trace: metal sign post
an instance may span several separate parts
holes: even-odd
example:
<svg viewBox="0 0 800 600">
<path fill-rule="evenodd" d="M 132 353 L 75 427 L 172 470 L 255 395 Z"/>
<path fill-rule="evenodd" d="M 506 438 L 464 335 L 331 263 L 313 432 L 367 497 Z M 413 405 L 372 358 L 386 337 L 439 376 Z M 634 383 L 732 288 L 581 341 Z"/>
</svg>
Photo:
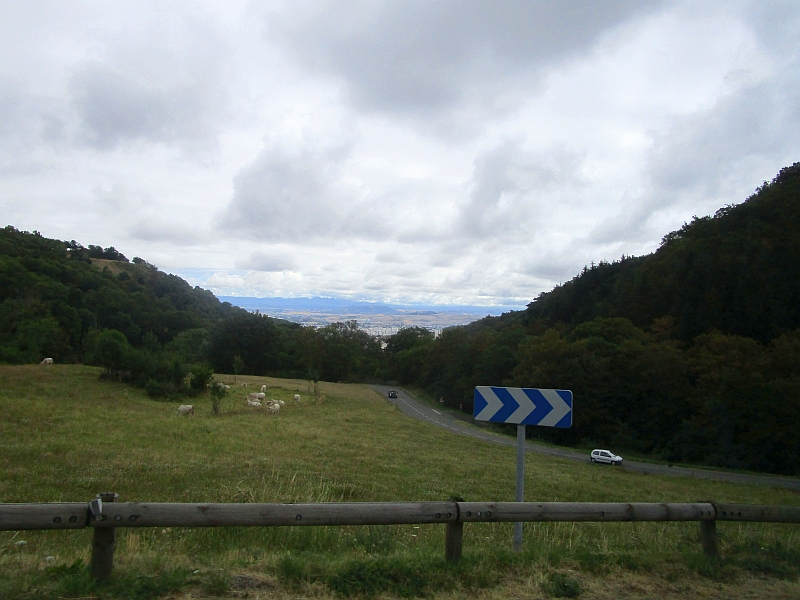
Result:
<svg viewBox="0 0 800 600">
<path fill-rule="evenodd" d="M 515 501 L 524 503 L 524 463 L 526 447 L 526 425 L 533 425 L 562 428 L 569 428 L 572 424 L 572 392 L 567 390 L 528 388 L 514 388 L 487 386 L 477 386 L 474 392 L 474 408 L 473 415 L 476 420 L 504 423 L 517 423 L 517 455 Z M 523 522 L 514 522 L 514 550 L 518 552 L 522 550 L 522 538 Z"/>
<path fill-rule="evenodd" d="M 524 474 L 526 427 L 524 424 L 517 424 L 517 451 L 516 474 L 515 502 L 524 502 Z M 514 551 L 519 553 L 522 549 L 522 544 L 523 522 L 514 522 Z"/>
</svg>

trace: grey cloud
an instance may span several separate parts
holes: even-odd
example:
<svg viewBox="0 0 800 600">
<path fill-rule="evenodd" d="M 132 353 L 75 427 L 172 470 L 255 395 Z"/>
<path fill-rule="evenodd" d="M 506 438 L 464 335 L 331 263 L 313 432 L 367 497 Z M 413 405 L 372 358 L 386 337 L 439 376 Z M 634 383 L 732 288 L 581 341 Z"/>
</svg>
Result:
<svg viewBox="0 0 800 600">
<path fill-rule="evenodd" d="M 548 252 L 522 261 L 518 269 L 521 273 L 549 281 L 565 281 L 573 277 L 581 269 L 580 259 L 576 257 L 574 249 L 570 248 L 569 250 L 557 252 Z"/>
<path fill-rule="evenodd" d="M 129 231 L 129 235 L 134 239 L 150 242 L 158 242 L 176 244 L 182 246 L 192 246 L 204 244 L 207 238 L 200 232 L 188 227 L 184 224 L 168 223 L 152 219 L 141 219 L 134 224 Z"/>
<path fill-rule="evenodd" d="M 37 161 L 30 156 L 44 143 L 48 146 L 58 146 L 65 137 L 65 120 L 59 113 L 57 103 L 47 98 L 29 93 L 18 83 L 0 76 L 0 169 L 4 171 L 28 171 L 43 168 L 41 164 L 30 164 Z"/>
<path fill-rule="evenodd" d="M 800 26 L 800 4 L 793 0 L 772 0 L 768 1 L 756 0 L 747 3 L 744 13 L 744 20 L 757 36 L 760 44 L 781 54 L 788 55 L 794 54 L 797 49 L 797 33 Z"/>
<path fill-rule="evenodd" d="M 587 240 L 590 244 L 603 245 L 616 243 L 622 240 L 629 241 L 643 241 L 657 239 L 661 234 L 647 225 L 655 206 L 659 206 L 658 202 L 653 203 L 650 197 L 646 199 L 631 197 L 627 194 L 622 203 L 622 207 L 617 214 L 602 220 L 588 233 Z"/>
<path fill-rule="evenodd" d="M 69 86 L 73 106 L 80 119 L 83 139 L 89 144 L 100 149 L 112 149 L 121 143 L 139 140 L 168 143 L 185 140 L 200 141 L 213 136 L 215 132 L 210 113 L 214 107 L 206 92 L 199 84 L 176 84 L 170 87 L 150 85 L 127 73 L 118 72 L 106 65 L 94 63 L 84 66 L 72 76 Z"/>
<path fill-rule="evenodd" d="M 236 268 L 268 272 L 276 272 L 291 271 L 297 268 L 296 262 L 291 255 L 278 252 L 270 253 L 259 250 L 252 253 L 247 259 L 236 262 Z"/>
<path fill-rule="evenodd" d="M 795 160 L 800 152 L 800 141 L 796 134 L 800 127 L 800 64 L 796 62 L 772 79 L 748 86 L 722 98 L 710 109 L 675 119 L 669 130 L 656 138 L 654 149 L 649 159 L 648 172 L 655 190 L 654 198 L 657 202 L 667 200 L 682 192 L 691 191 L 713 197 L 719 194 L 727 180 L 738 180 L 740 173 L 748 175 L 760 167 L 767 169 L 764 177 L 769 177 L 788 160 Z"/>
<path fill-rule="evenodd" d="M 403 258 L 399 256 L 397 252 L 381 252 L 383 253 L 378 253 L 375 257 L 376 262 L 380 263 L 389 264 L 393 264 L 400 263 L 404 262 Z"/>
<path fill-rule="evenodd" d="M 493 237 L 514 236 L 524 229 L 531 238 L 536 231 L 531 226 L 539 211 L 540 195 L 561 188 L 581 186 L 580 170 L 583 160 L 583 156 L 555 146 L 550 152 L 533 154 L 524 149 L 521 140 L 508 140 L 476 158 L 468 200 L 461 210 L 455 226 L 458 235 L 472 237 Z"/>
<path fill-rule="evenodd" d="M 233 197 L 224 215 L 224 224 L 265 240 L 298 242 L 310 238 L 323 238 L 336 236 L 341 228 L 342 210 L 348 199 L 339 197 L 336 191 L 337 177 L 335 162 L 323 153 L 303 150 L 293 152 L 274 147 L 263 149 L 255 160 L 235 178 Z"/>
<path fill-rule="evenodd" d="M 645 164 L 646 186 L 638 195 L 625 199 L 620 213 L 604 220 L 589 234 L 588 240 L 596 244 L 628 242 L 639 243 L 662 236 L 666 231 L 655 232 L 655 216 L 665 211 L 676 211 L 703 214 L 713 211 L 721 205 L 743 201 L 761 180 L 753 181 L 753 174 L 761 173 L 762 179 L 769 179 L 782 167 L 795 162 L 800 154 L 800 140 L 796 134 L 800 127 L 800 63 L 793 62 L 773 77 L 754 84 L 749 83 L 722 97 L 710 108 L 674 118 L 666 129 L 654 135 L 654 143 Z"/>
<path fill-rule="evenodd" d="M 493 2 L 444 0 L 437 2 L 414 0 L 400 3 L 365 0 L 359 2 L 330 2 L 306 11 L 272 15 L 268 20 L 268 34 L 289 48 L 302 63 L 313 70 L 330 74 L 346 82 L 353 102 L 361 108 L 405 114 L 435 112 L 452 107 L 489 84 L 512 75 L 518 83 L 520 72 L 538 73 L 542 68 L 588 49 L 603 32 L 659 5 L 658 1 L 622 0 L 601 3 L 578 0 L 556 0 L 533 2 L 526 0 L 505 0 Z"/>
</svg>

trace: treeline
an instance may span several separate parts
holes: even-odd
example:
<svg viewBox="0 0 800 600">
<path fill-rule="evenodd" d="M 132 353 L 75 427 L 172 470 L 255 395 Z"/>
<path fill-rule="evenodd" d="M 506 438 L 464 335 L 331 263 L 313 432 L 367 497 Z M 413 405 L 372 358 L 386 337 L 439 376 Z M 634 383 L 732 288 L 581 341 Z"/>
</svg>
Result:
<svg viewBox="0 0 800 600">
<path fill-rule="evenodd" d="M 541 324 L 524 326 L 519 319 L 502 319 L 488 326 L 450 328 L 434 341 L 423 333 L 388 359 L 394 374 L 405 384 L 423 387 L 450 407 L 471 413 L 474 386 L 487 385 L 572 389 L 575 399 L 574 420 L 572 429 L 528 428 L 528 436 L 566 445 L 609 446 L 620 451 L 630 450 L 670 460 L 788 474 L 800 474 L 800 334 L 800 330 L 784 334 L 766 344 L 753 339 L 716 332 L 698 336 L 690 346 L 668 337 L 658 327 L 645 331 L 623 318 L 597 318 L 574 327 L 558 326 L 541 330 Z"/>
<path fill-rule="evenodd" d="M 479 384 L 572 389 L 575 399 L 574 424 L 572 429 L 529 428 L 529 435 L 564 444 L 603 445 L 655 455 L 666 459 L 787 474 L 800 474 L 800 303 L 800 165 L 785 168 L 742 204 L 723 208 L 713 217 L 698 218 L 665 237 L 660 248 L 652 255 L 590 266 L 574 279 L 535 299 L 527 309 L 444 331 L 438 339 L 419 329 L 401 331 L 387 345 L 387 373 L 407 384 L 421 386 L 450 406 L 471 413 L 473 388 Z"/>
<path fill-rule="evenodd" d="M 141 258 L 128 259 L 115 249 L 50 239 L 8 226 L 0 230 L 0 363 L 33 363 L 49 356 L 59 363 L 80 362 L 104 367 L 107 375 L 145 387 L 155 396 L 169 398 L 194 393 L 209 371 L 343 381 L 361 381 L 379 377 L 382 355 L 379 342 L 356 327 L 355 322 L 339 323 L 316 329 L 249 312 L 218 300 L 211 292 L 190 285 L 179 277 L 162 272 Z"/>
</svg>

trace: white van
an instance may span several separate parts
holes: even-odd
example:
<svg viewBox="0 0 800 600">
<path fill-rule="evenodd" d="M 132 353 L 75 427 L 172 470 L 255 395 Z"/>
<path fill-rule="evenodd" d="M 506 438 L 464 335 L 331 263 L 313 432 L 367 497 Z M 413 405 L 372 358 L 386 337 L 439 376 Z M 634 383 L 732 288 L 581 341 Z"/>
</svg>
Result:
<svg viewBox="0 0 800 600">
<path fill-rule="evenodd" d="M 623 458 L 607 450 L 601 449 L 593 449 L 590 455 L 591 463 L 605 463 L 613 465 L 622 465 Z"/>
</svg>

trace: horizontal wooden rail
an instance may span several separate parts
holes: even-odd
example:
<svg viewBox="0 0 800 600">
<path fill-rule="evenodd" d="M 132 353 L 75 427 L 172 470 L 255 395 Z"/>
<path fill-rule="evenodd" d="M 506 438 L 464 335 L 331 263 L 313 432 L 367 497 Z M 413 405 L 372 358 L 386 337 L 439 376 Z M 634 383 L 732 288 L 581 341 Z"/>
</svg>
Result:
<svg viewBox="0 0 800 600">
<path fill-rule="evenodd" d="M 92 514 L 87 503 L 13 504 L 0 504 L 0 530 L 73 529 L 87 527 L 208 527 L 230 526 L 301 526 L 423 524 L 457 521 L 458 507 L 456 502 L 384 503 L 260 504 L 256 503 L 147 503 L 105 502 L 99 515 Z"/>
<path fill-rule="evenodd" d="M 617 503 L 447 502 L 274 504 L 266 503 L 162 503 L 105 502 L 99 515 L 93 514 L 86 503 L 57 503 L 0 504 L 0 530 L 77 529 L 87 527 L 183 527 L 373 525 L 487 522 L 682 521 L 703 521 L 707 520 L 787 523 L 800 523 L 800 506 L 788 506 L 710 503 Z"/>
<path fill-rule="evenodd" d="M 516 502 L 483 503 L 473 502 L 459 502 L 460 519 L 463 522 L 502 522 L 607 521 L 688 521 L 715 520 L 715 510 L 712 503 L 574 503 L 562 502 L 544 503 Z"/>
<path fill-rule="evenodd" d="M 90 517 L 88 525 L 95 527 L 206 527 L 233 526 L 312 526 L 417 524 L 444 523 L 457 520 L 457 506 L 455 502 L 390 503 L 337 503 L 303 504 L 212 503 L 196 504 L 161 503 L 122 503 L 104 504 L 102 515 Z"/>
<path fill-rule="evenodd" d="M 0 504 L 0 530 L 33 530 L 56 529 L 78 529 L 86 527 L 88 516 L 88 502 L 81 503 L 45 503 L 37 504 L 33 503 L 19 504 Z"/>
<path fill-rule="evenodd" d="M 104 493 L 87 503 L 0 504 L 0 530 L 33 530 L 94 528 L 92 560 L 92 576 L 101 581 L 111 575 L 114 550 L 114 530 L 121 527 L 325 526 L 419 524 L 446 523 L 445 553 L 447 560 L 457 562 L 461 556 L 463 524 L 473 522 L 568 522 L 699 521 L 703 552 L 709 556 L 717 556 L 716 521 L 732 521 L 800 523 L 800 506 L 725 504 L 709 502 L 682 503 L 454 502 L 272 504 L 262 503 L 150 503 L 116 502 L 116 494 Z"/>
<path fill-rule="evenodd" d="M 755 505 L 743 504 L 725 504 L 715 503 L 716 513 L 716 520 L 727 521 L 766 522 L 781 523 L 800 523 L 800 506 Z"/>
</svg>

